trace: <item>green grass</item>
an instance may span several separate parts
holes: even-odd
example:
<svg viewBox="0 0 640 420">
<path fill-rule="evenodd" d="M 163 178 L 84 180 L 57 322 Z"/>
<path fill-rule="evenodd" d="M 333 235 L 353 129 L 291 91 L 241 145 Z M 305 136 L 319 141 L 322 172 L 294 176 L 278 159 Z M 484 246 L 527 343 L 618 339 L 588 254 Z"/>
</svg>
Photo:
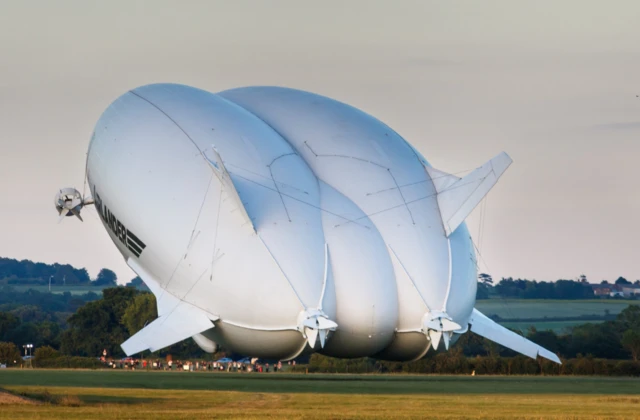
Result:
<svg viewBox="0 0 640 420">
<path fill-rule="evenodd" d="M 21 386 L 60 387 L 82 387 L 194 390 L 208 390 L 277 393 L 401 394 L 445 393 L 468 394 L 484 393 L 523 394 L 555 393 L 562 394 L 640 394 L 640 379 L 630 378 L 586 377 L 494 376 L 384 375 L 292 374 L 245 374 L 194 372 L 126 371 L 93 370 L 31 370 L 7 369 L 0 372 L 0 387 Z"/>
<path fill-rule="evenodd" d="M 166 419 L 255 418 L 322 419 L 388 418 L 405 419 L 439 418 L 446 419 L 504 419 L 508 418 L 569 420 L 574 419 L 623 419 L 638 418 L 640 406 L 640 379 L 622 378 L 563 377 L 520 377 L 373 375 L 236 374 L 222 373 L 119 371 L 1 370 L 0 387 L 18 396 L 27 397 L 26 401 L 0 393 L 0 419 L 145 419 L 162 420 Z"/>
<path fill-rule="evenodd" d="M 324 393 L 293 394 L 289 393 L 251 393 L 220 391 L 190 391 L 88 388 L 16 388 L 10 390 L 15 393 L 39 397 L 45 402 L 37 405 L 13 404 L 0 407 L 0 418 L 15 419 L 98 419 L 102 420 L 113 419 L 253 419 L 271 418 L 296 419 L 422 419 L 426 418 L 447 419 L 551 419 L 555 420 L 598 419 L 627 419 L 638 418 L 639 398 L 635 396 L 555 395 L 551 394 L 523 395 L 488 394 L 468 395 L 453 394 L 369 395 L 364 394 L 347 395 Z"/>
<path fill-rule="evenodd" d="M 509 322 L 500 322 L 500 324 L 508 328 L 526 333 L 531 326 L 533 326 L 539 331 L 551 330 L 559 334 L 568 333 L 571 327 L 588 323 L 598 323 L 604 321 L 584 321 L 533 321 Z"/>
<path fill-rule="evenodd" d="M 640 305 L 640 301 L 634 300 L 610 300 L 606 299 L 598 300 L 535 300 L 513 299 L 490 299 L 486 300 L 478 300 L 475 307 L 487 316 L 496 315 L 506 319 L 520 318 L 567 317 L 577 317 L 583 315 L 605 315 L 605 311 L 608 310 L 610 314 L 614 315 L 619 313 L 631 304 Z"/>
<path fill-rule="evenodd" d="M 607 314 L 615 316 L 631 304 L 639 305 L 640 301 L 634 300 L 612 300 L 606 299 L 584 300 L 536 300 L 514 299 L 497 299 L 480 300 L 476 301 L 476 308 L 489 317 L 497 315 L 501 318 L 500 324 L 509 328 L 525 331 L 532 326 L 539 330 L 552 330 L 558 333 L 567 333 L 571 327 L 582 324 L 602 322 L 602 320 L 555 320 L 552 318 L 580 317 L 586 315 L 593 315 L 603 317 Z M 520 319 L 520 321 L 507 321 L 510 319 Z M 536 319 L 531 322 L 526 318 Z M 545 317 L 549 319 L 540 320 Z"/>
</svg>

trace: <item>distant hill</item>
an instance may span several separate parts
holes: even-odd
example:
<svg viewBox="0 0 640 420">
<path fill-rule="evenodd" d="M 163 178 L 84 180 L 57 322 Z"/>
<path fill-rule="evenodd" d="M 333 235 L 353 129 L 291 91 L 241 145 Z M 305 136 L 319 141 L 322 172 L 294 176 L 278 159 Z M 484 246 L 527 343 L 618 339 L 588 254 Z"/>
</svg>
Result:
<svg viewBox="0 0 640 420">
<path fill-rule="evenodd" d="M 30 260 L 19 260 L 0 257 L 0 285 L 4 284 L 15 285 L 48 285 L 51 278 L 51 284 L 62 285 L 84 285 L 89 286 L 92 282 L 88 272 L 84 267 L 79 269 L 67 264 L 48 264 L 40 262 L 34 262 Z"/>
</svg>

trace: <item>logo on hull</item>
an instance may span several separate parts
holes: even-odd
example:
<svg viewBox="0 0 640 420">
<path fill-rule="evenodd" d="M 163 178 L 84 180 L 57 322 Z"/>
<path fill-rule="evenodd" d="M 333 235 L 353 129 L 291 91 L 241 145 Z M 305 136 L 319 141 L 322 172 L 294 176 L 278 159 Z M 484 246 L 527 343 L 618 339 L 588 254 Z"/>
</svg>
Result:
<svg viewBox="0 0 640 420">
<path fill-rule="evenodd" d="M 102 220 L 109 228 L 122 244 L 124 244 L 138 259 L 146 247 L 146 246 L 131 230 L 127 229 L 109 209 L 104 204 L 100 196 L 94 187 L 95 206 Z"/>
</svg>

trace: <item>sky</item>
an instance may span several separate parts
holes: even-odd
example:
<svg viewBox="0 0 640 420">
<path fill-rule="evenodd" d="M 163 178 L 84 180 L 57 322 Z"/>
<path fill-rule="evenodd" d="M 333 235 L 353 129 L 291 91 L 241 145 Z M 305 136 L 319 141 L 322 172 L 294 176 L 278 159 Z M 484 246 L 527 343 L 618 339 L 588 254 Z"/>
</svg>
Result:
<svg viewBox="0 0 640 420">
<path fill-rule="evenodd" d="M 82 191 L 87 147 L 95 123 L 111 101 L 136 86 L 159 82 L 183 83 L 213 92 L 249 85 L 280 85 L 311 91 L 349 103 L 381 119 L 416 147 L 435 168 L 454 173 L 474 168 L 505 150 L 515 161 L 467 222 L 480 251 L 480 270 L 494 276 L 543 280 L 572 279 L 584 273 L 591 282 L 617 278 L 640 279 L 640 191 L 638 161 L 640 150 L 640 62 L 640 3 L 636 1 L 369 1 L 159 1 L 112 0 L 107 2 L 3 0 L 0 16 L 0 256 L 86 267 L 93 277 L 103 266 L 114 270 L 122 283 L 135 277 L 111 242 L 93 209 L 84 209 L 85 223 L 69 218 L 60 223 L 52 201 L 59 187 L 73 186 Z"/>
</svg>

